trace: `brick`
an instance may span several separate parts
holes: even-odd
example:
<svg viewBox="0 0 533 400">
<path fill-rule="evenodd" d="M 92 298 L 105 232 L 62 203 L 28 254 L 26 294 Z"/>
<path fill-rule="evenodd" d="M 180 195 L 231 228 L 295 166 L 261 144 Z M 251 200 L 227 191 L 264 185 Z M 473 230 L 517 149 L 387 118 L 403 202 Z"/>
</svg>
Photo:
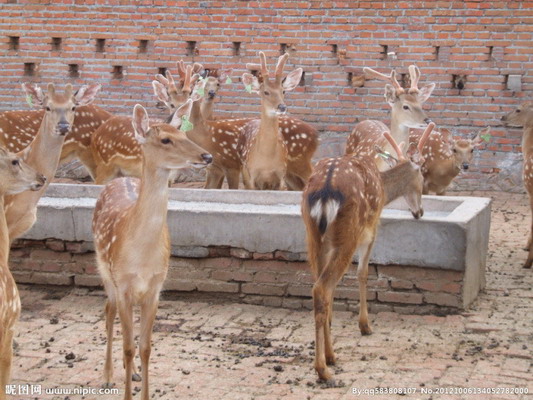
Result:
<svg viewBox="0 0 533 400">
<path fill-rule="evenodd" d="M 187 279 L 166 279 L 163 285 L 163 291 L 192 291 L 196 290 L 197 286 L 195 281 Z"/>
<path fill-rule="evenodd" d="M 423 294 L 425 303 L 440 305 L 438 306 L 446 306 L 460 308 L 462 305 L 460 296 L 452 295 L 454 294 L 436 292 L 436 293 L 431 292 L 427 292 Z"/>
<path fill-rule="evenodd" d="M 74 278 L 74 282 L 77 286 L 98 287 L 103 287 L 102 279 L 98 276 L 92 275 L 75 275 Z"/>
<path fill-rule="evenodd" d="M 46 240 L 45 244 L 47 248 L 57 252 L 60 252 L 65 251 L 65 242 L 57 240 L 49 239 L 50 240 Z"/>
<path fill-rule="evenodd" d="M 252 258 L 255 260 L 270 260 L 274 259 L 274 254 L 272 253 L 259 253 L 255 252 L 252 254 Z"/>
<path fill-rule="evenodd" d="M 249 294 L 272 295 L 280 296 L 285 294 L 287 285 L 285 284 L 265 284 L 247 283 L 243 283 L 241 289 L 242 293 Z"/>
<path fill-rule="evenodd" d="M 399 292 L 378 292 L 377 297 L 380 302 L 396 303 L 415 304 L 422 304 L 423 300 L 423 296 L 421 293 Z"/>
<path fill-rule="evenodd" d="M 65 261 L 70 261 L 71 257 L 70 253 L 56 252 L 51 250 L 37 249 L 31 252 L 31 259 L 38 260 L 42 260 Z"/>
<path fill-rule="evenodd" d="M 252 258 L 252 253 L 244 249 L 238 248 L 231 248 L 230 251 L 230 255 L 233 257 L 241 259 L 247 259 Z"/>
<path fill-rule="evenodd" d="M 198 281 L 196 284 L 197 290 L 201 292 L 218 292 L 231 293 L 235 293 L 239 292 L 239 283 L 228 282 L 208 281 Z"/>
</svg>

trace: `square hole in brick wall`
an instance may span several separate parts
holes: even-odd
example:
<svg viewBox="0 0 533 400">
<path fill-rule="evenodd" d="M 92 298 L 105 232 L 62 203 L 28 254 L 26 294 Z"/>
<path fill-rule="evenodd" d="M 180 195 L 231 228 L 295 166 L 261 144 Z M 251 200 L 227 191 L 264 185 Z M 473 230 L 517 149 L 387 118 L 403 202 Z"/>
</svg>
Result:
<svg viewBox="0 0 533 400">
<path fill-rule="evenodd" d="M 240 54 L 241 42 L 232 42 L 233 48 L 233 55 L 235 56 L 239 56 Z"/>
<path fill-rule="evenodd" d="M 116 66 L 113 66 L 112 75 L 114 79 L 122 79 L 123 77 L 123 66 L 118 65 L 114 65 Z"/>
<path fill-rule="evenodd" d="M 388 55 L 388 45 L 381 45 L 382 49 L 382 51 L 380 53 L 383 60 L 387 59 Z"/>
<path fill-rule="evenodd" d="M 338 45 L 336 44 L 331 44 L 331 50 L 334 55 L 337 55 L 338 51 Z"/>
<path fill-rule="evenodd" d="M 287 44 L 285 43 L 280 43 L 280 55 L 282 55 L 286 53 L 287 49 Z"/>
<path fill-rule="evenodd" d="M 68 67 L 69 67 L 68 74 L 70 78 L 79 78 L 80 74 L 79 73 L 79 65 L 77 64 L 69 64 Z"/>
<path fill-rule="evenodd" d="M 148 49 L 148 47 L 149 41 L 144 39 L 140 39 L 142 40 L 139 40 L 138 49 L 139 53 L 147 53 Z"/>
<path fill-rule="evenodd" d="M 97 38 L 96 41 L 96 51 L 99 52 L 105 52 L 106 39 L 102 38 Z"/>
<path fill-rule="evenodd" d="M 195 41 L 187 41 L 187 46 L 186 48 L 188 57 L 189 56 L 193 56 L 196 54 L 197 50 L 197 42 Z"/>
<path fill-rule="evenodd" d="M 35 76 L 36 70 L 36 64 L 34 63 L 24 63 L 24 75 L 27 76 Z"/>
<path fill-rule="evenodd" d="M 167 71 L 167 68 L 163 67 L 159 67 L 161 68 L 158 68 L 158 74 L 165 76 Z"/>
<path fill-rule="evenodd" d="M 305 86 L 306 82 L 305 70 L 304 72 L 303 70 L 302 74 L 299 84 L 299 86 Z"/>
<path fill-rule="evenodd" d="M 15 50 L 15 51 L 19 50 L 20 37 L 16 36 L 10 36 L 9 39 L 9 50 Z"/>
<path fill-rule="evenodd" d="M 62 38 L 58 37 L 52 37 L 51 44 L 51 50 L 54 51 L 61 51 L 62 45 Z"/>
</svg>

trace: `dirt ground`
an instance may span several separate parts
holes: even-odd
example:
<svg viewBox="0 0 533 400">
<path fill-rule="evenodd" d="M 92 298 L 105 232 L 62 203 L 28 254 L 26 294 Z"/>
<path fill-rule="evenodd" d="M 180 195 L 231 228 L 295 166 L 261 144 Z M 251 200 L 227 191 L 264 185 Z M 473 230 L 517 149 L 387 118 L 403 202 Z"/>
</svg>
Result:
<svg viewBox="0 0 533 400">
<path fill-rule="evenodd" d="M 317 383 L 313 365 L 314 322 L 311 312 L 248 305 L 216 299 L 179 296 L 173 299 L 163 298 L 154 330 L 151 369 L 151 396 L 155 399 L 314 399 L 533 399 L 533 321 L 533 270 L 521 269 L 526 254 L 521 248 L 526 242 L 530 221 L 528 201 L 526 195 L 499 193 L 473 193 L 492 197 L 492 222 L 487 270 L 487 288 L 468 310 L 457 315 L 441 316 L 400 315 L 388 312 L 371 313 L 374 335 L 362 337 L 357 326 L 357 315 L 349 312 L 335 312 L 332 329 L 337 360 L 334 372 L 338 387 L 326 388 Z M 40 384 L 41 395 L 14 395 L 15 399 L 113 399 L 122 397 L 123 379 L 120 327 L 116 319 L 114 347 L 115 382 L 122 395 L 45 395 L 45 389 L 101 388 L 105 343 L 103 311 L 105 298 L 103 292 L 77 288 L 60 288 L 21 286 L 23 310 L 18 329 L 13 371 L 13 383 L 19 390 Z M 402 395 L 378 394 L 406 388 L 411 394 Z M 496 394 L 463 394 L 488 388 Z M 140 382 L 134 382 L 135 398 L 139 398 Z M 517 390 L 528 390 L 530 394 L 505 394 Z M 376 392 L 358 393 L 372 388 Z"/>
</svg>

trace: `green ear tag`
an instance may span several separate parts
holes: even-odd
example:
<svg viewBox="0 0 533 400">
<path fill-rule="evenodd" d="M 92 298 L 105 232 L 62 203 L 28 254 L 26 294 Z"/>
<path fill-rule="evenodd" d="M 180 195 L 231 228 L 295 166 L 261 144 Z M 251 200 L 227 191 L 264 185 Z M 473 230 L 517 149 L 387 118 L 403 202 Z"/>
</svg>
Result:
<svg viewBox="0 0 533 400">
<path fill-rule="evenodd" d="M 198 87 L 196 91 L 197 94 L 202 97 L 205 95 L 205 91 L 204 87 Z"/>
<path fill-rule="evenodd" d="M 31 94 L 27 94 L 26 99 L 27 102 L 29 106 L 33 108 L 33 101 L 32 96 Z"/>
<path fill-rule="evenodd" d="M 193 124 L 191 123 L 186 115 L 185 115 L 183 116 L 182 117 L 182 123 L 180 127 L 180 130 L 184 132 L 187 132 L 193 129 Z"/>
<path fill-rule="evenodd" d="M 227 84 L 231 84 L 232 83 L 232 79 L 228 76 L 225 82 Z"/>
<path fill-rule="evenodd" d="M 250 84 L 246 85 L 245 86 L 245 90 L 249 93 L 253 92 L 252 91 L 252 85 Z"/>
<path fill-rule="evenodd" d="M 381 152 L 378 152 L 377 155 L 384 159 L 389 159 L 391 156 L 389 152 L 385 151 Z"/>
<path fill-rule="evenodd" d="M 480 136 L 482 140 L 483 138 L 483 140 L 488 143 L 490 141 L 491 137 L 491 135 L 489 134 L 485 134 Z"/>
</svg>

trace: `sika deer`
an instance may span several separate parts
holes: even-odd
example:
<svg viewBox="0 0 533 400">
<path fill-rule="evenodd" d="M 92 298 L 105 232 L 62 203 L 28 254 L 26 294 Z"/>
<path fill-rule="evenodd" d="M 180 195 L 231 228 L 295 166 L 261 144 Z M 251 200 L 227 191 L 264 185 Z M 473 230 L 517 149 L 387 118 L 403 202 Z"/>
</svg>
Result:
<svg viewBox="0 0 533 400">
<path fill-rule="evenodd" d="M 9 383 L 13 353 L 12 344 L 14 333 L 14 327 L 19 318 L 21 307 L 18 290 L 8 265 L 8 260 L 10 245 L 10 240 L 4 210 L 4 195 L 9 194 L 13 195 L 28 190 L 38 191 L 44 184 L 47 178 L 36 172 L 17 156 L 0 147 L 0 400 L 5 400 L 5 387 Z"/>
<path fill-rule="evenodd" d="M 315 283 L 312 291 L 316 329 L 315 350 L 315 368 L 321 380 L 333 382 L 331 374 L 326 365 L 335 365 L 335 359 L 330 332 L 332 317 L 332 306 L 335 287 L 350 265 L 354 251 L 359 250 L 358 272 L 360 300 L 359 326 L 362 334 L 367 335 L 371 333 L 367 310 L 366 291 L 369 258 L 375 238 L 381 212 L 384 205 L 401 196 L 405 198 L 414 217 L 418 219 L 423 215 L 421 200 L 423 179 L 419 168 L 420 158 L 415 161 L 404 159 L 402 152 L 390 134 L 386 131 L 385 136 L 398 155 L 398 161 L 387 155 L 388 160 L 397 162 L 395 166 L 384 172 L 379 172 L 373 158 L 357 152 L 340 157 L 320 160 L 303 193 L 302 204 L 302 215 L 306 227 L 308 256 Z M 417 148 L 419 153 L 433 127 L 433 122 L 427 128 Z M 416 150 L 411 156 L 418 155 Z"/>
<path fill-rule="evenodd" d="M 152 329 L 158 306 L 159 294 L 167 273 L 170 254 L 170 244 L 167 224 L 168 184 L 170 170 L 188 165 L 205 166 L 211 162 L 212 156 L 187 138 L 184 132 L 178 130 L 182 122 L 182 117 L 190 114 L 192 103 L 189 99 L 174 115 L 170 123 L 150 126 L 148 116 L 144 108 L 139 105 L 135 106 L 132 120 L 136 139 L 141 144 L 143 159 L 141 179 L 125 178 L 115 179 L 104 188 L 96 204 L 93 220 L 93 229 L 98 268 L 108 297 L 106 308 L 107 349 L 104 375 L 106 384 L 111 384 L 113 373 L 112 353 L 113 331 L 113 322 L 118 308 L 123 334 L 123 355 L 126 372 L 124 399 L 132 400 L 131 380 L 135 350 L 133 330 L 133 306 L 138 303 L 141 307 L 140 353 L 142 366 L 142 400 L 149 400 L 149 363 Z"/>
<path fill-rule="evenodd" d="M 381 80 L 385 80 L 393 84 L 385 85 L 385 98 L 391 107 L 391 125 L 390 132 L 397 143 L 401 142 L 408 143 L 409 135 L 409 128 L 425 128 L 430 121 L 422 109 L 422 105 L 430 96 L 435 86 L 434 82 L 419 89 L 418 84 L 420 76 L 420 71 L 416 66 L 412 65 L 408 67 L 411 80 L 411 86 L 407 92 L 400 85 L 396 79 L 396 72 L 393 70 L 388 76 L 378 72 L 369 68 L 364 68 L 364 72 Z M 380 135 L 389 130 L 383 122 L 372 120 L 366 120 L 357 124 L 347 140 L 346 154 L 353 153 L 360 143 L 365 141 L 368 136 Z M 382 158 L 377 161 L 380 171 L 387 168 Z M 386 149 L 391 149 L 387 143 Z"/>
<path fill-rule="evenodd" d="M 523 163 L 523 176 L 524 184 L 529 196 L 530 202 L 530 207 L 533 214 L 533 102 L 526 102 L 501 118 L 504 125 L 510 127 L 523 127 L 522 143 Z M 533 263 L 533 220 L 532 220 L 529 238 L 526 246 L 528 251 L 528 257 L 522 268 L 530 269 Z"/>
<path fill-rule="evenodd" d="M 76 107 L 89 105 L 94 99 L 100 88 L 100 85 L 82 86 L 77 92 L 73 93 L 71 84 L 66 85 L 64 94 L 56 93 L 53 83 L 48 85 L 48 93 L 45 95 L 40 87 L 29 84 L 23 84 L 22 86 L 26 93 L 33 98 L 36 103 L 44 109 L 45 113 L 40 126 L 38 134 L 27 148 L 16 154 L 33 168 L 43 173 L 47 179 L 41 190 L 33 192 L 26 192 L 15 195 L 9 195 L 5 197 L 5 208 L 10 240 L 14 240 L 31 228 L 36 218 L 37 203 L 54 177 L 60 158 L 62 146 L 66 136 L 71 129 Z"/>
<path fill-rule="evenodd" d="M 274 80 L 270 79 L 267 67 L 265 54 L 260 51 L 261 71 L 263 81 L 259 82 L 258 78 L 248 73 L 243 74 L 242 79 L 243 84 L 248 87 L 250 91 L 259 95 L 261 99 L 261 119 L 252 121 L 245 125 L 238 146 L 240 157 L 243 164 L 243 179 L 246 189 L 273 190 L 279 190 L 286 174 L 288 153 L 283 136 L 279 134 L 280 127 L 278 115 L 283 114 L 288 110 L 284 102 L 284 92 L 293 90 L 298 84 L 304 71 L 299 67 L 287 75 L 283 81 L 283 69 L 289 55 L 285 54 L 279 57 L 274 76 Z"/>
<path fill-rule="evenodd" d="M 433 132 L 429 137 L 422 151 L 422 155 L 425 161 L 421 168 L 422 173 L 424 177 L 424 188 L 423 195 L 433 191 L 438 195 L 444 195 L 448 187 L 456 176 L 463 170 L 467 171 L 472 160 L 475 148 L 481 145 L 483 141 L 482 137 L 490 132 L 490 128 L 488 126 L 471 139 L 454 139 L 450 131 L 443 129 L 439 132 Z M 412 134 L 411 140 L 420 136 L 416 134 Z"/>
<path fill-rule="evenodd" d="M 113 115 L 98 106 L 90 105 L 77 107 L 72 124 L 72 128 L 66 136 L 62 149 L 59 163 L 63 163 L 75 158 L 79 159 L 85 167 L 94 180 L 96 167 L 90 146 L 92 135 L 101 124 Z M 26 110 L 24 111 L 7 111 L 0 114 L 0 145 L 13 152 L 19 152 L 26 148 L 34 139 L 37 134 L 45 113 L 44 110 Z"/>
</svg>

